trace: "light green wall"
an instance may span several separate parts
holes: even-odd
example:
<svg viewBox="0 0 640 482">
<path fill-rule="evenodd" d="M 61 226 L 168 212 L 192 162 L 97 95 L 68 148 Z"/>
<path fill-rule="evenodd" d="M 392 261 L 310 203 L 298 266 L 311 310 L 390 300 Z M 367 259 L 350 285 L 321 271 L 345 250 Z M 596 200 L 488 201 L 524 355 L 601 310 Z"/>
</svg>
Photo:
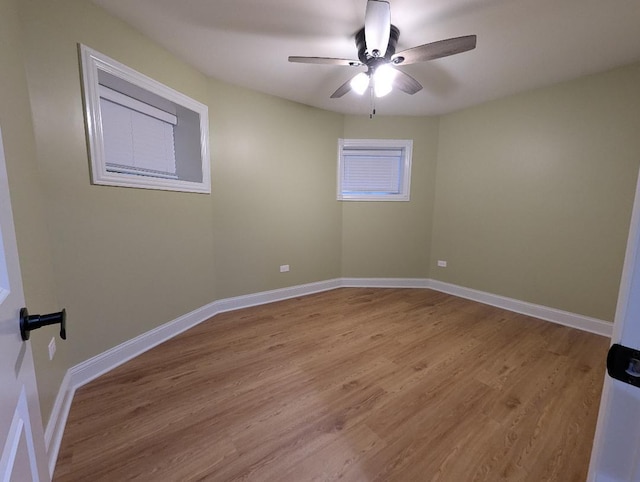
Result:
<svg viewBox="0 0 640 482">
<path fill-rule="evenodd" d="M 211 219 L 213 209 L 207 196 L 99 186 L 91 186 L 81 96 L 77 43 L 82 42 L 202 101 L 206 99 L 208 83 L 206 77 L 191 69 L 126 26 L 106 15 L 89 1 L 65 1 L 21 0 L 19 6 L 25 37 L 27 79 L 31 98 L 39 171 L 44 189 L 44 198 L 59 306 L 67 308 L 67 341 L 59 343 L 54 363 L 64 363 L 67 368 L 207 303 L 213 299 L 213 271 L 210 267 L 213 249 L 211 222 L 197 222 Z M 38 378 L 54 378 L 48 358 L 34 350 Z M 55 393 L 39 384 L 43 417 L 46 423 Z M 37 332 L 32 339 L 43 338 Z"/>
<path fill-rule="evenodd" d="M 606 320 L 613 320 L 640 155 L 640 65 L 628 67 L 496 101 L 442 117 L 440 125 L 435 213 L 431 259 L 431 277 L 467 287 Z M 438 258 L 449 261 L 446 269 L 435 267 Z"/>
<path fill-rule="evenodd" d="M 45 349 L 37 348 L 36 367 L 42 379 L 52 380 L 51 386 L 40 385 L 43 417 L 46 422 L 64 370 L 76 364 L 217 299 L 338 277 L 340 273 L 340 208 L 334 196 L 335 151 L 333 146 L 342 131 L 342 116 L 237 88 L 209 79 L 89 2 L 82 0 L 20 0 L 20 14 L 25 35 L 25 61 L 33 112 L 38 166 L 44 190 L 42 202 L 50 230 L 50 241 L 59 305 L 68 308 L 68 341 L 60 343 L 55 361 L 65 369 L 53 373 Z M 207 195 L 91 185 L 82 107 L 77 42 L 81 42 L 210 106 L 213 195 Z M 279 274 L 280 264 L 291 264 L 291 273 Z M 33 280 L 24 281 L 29 288 Z"/>
<path fill-rule="evenodd" d="M 335 196 L 336 143 L 342 132 L 343 116 L 260 94 L 212 80 L 209 105 L 211 116 L 211 138 L 213 165 L 212 201 L 214 212 L 216 298 L 223 298 L 340 277 L 340 250 L 341 210 Z M 279 273 L 279 265 L 290 264 L 291 272 Z"/>
<path fill-rule="evenodd" d="M 345 116 L 344 138 L 368 138 L 413 139 L 411 193 L 410 202 L 342 202 L 343 215 L 342 224 L 342 277 L 383 277 L 426 278 L 428 274 L 431 237 L 433 204 L 438 140 L 438 119 L 426 117 L 390 117 L 380 116 L 370 119 L 365 116 Z M 334 148 L 334 158 L 337 154 L 337 142 Z"/>
</svg>

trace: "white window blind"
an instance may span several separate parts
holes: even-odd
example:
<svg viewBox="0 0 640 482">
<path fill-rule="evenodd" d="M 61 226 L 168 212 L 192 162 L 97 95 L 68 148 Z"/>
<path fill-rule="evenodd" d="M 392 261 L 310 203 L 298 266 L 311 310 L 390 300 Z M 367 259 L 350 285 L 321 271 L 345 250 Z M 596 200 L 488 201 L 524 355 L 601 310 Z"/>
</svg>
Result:
<svg viewBox="0 0 640 482">
<path fill-rule="evenodd" d="M 409 201 L 412 157 L 412 140 L 406 139 L 338 139 L 338 186 L 337 199 L 344 201 Z"/>
<path fill-rule="evenodd" d="M 403 152 L 401 149 L 378 149 L 374 150 L 345 148 L 343 152 L 343 176 L 342 189 L 343 193 L 373 193 L 396 194 L 400 193 L 402 178 Z"/>
<path fill-rule="evenodd" d="M 100 104 L 106 164 L 107 171 L 171 179 L 177 179 L 173 126 L 177 123 L 176 116 L 100 85 Z"/>
</svg>

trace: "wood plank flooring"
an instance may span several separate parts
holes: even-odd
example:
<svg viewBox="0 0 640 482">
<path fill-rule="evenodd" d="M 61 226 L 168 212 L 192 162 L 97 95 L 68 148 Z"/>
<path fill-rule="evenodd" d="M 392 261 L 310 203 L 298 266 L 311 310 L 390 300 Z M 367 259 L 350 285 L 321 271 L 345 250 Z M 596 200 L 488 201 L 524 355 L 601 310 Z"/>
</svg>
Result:
<svg viewBox="0 0 640 482">
<path fill-rule="evenodd" d="M 426 289 L 374 289 L 346 288 L 275 303 L 221 314 L 104 375 L 76 391 L 55 472 L 54 481 L 228 481 L 497 481 L 585 481 L 604 374 L 608 339 Z"/>
</svg>

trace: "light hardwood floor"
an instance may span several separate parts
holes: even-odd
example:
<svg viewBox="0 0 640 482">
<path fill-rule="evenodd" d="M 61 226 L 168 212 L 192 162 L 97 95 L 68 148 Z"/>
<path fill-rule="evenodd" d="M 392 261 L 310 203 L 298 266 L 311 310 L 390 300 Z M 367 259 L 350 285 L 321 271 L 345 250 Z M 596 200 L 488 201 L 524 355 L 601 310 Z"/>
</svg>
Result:
<svg viewBox="0 0 640 482">
<path fill-rule="evenodd" d="M 313 481 L 330 480 L 361 481 L 585 481 L 604 374 L 608 339 L 430 290 L 348 288 L 222 314 L 136 358 L 76 391 L 55 472 L 54 481 L 181 481 L 192 480 Z"/>
</svg>

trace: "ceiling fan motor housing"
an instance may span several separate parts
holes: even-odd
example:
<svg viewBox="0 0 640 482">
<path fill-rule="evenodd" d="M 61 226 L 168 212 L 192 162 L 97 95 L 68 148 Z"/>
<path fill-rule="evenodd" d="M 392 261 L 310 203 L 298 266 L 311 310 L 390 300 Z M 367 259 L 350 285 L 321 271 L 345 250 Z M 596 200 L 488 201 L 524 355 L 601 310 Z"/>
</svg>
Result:
<svg viewBox="0 0 640 482">
<path fill-rule="evenodd" d="M 366 50 L 365 29 L 363 28 L 356 33 L 355 40 L 358 51 L 358 58 L 363 64 L 367 65 L 370 69 L 375 69 L 379 64 L 391 62 L 391 57 L 395 54 L 397 42 L 399 38 L 400 32 L 396 26 L 390 24 L 390 31 L 388 47 L 384 56 L 380 57 L 367 56 Z"/>
</svg>

